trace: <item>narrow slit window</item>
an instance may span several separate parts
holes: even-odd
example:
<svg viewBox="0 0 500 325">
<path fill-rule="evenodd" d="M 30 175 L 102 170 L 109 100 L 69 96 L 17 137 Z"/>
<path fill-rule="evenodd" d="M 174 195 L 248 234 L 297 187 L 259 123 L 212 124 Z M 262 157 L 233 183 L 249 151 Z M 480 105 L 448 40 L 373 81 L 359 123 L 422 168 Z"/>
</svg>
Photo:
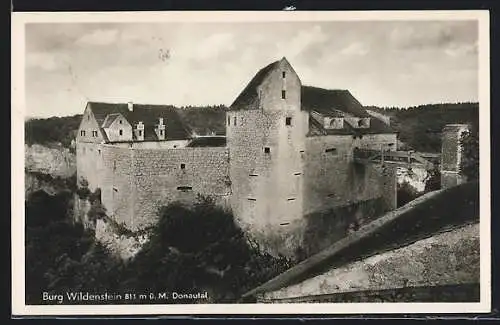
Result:
<svg viewBox="0 0 500 325">
<path fill-rule="evenodd" d="M 295 176 L 298 176 L 302 174 L 299 172 L 294 173 Z"/>
<path fill-rule="evenodd" d="M 138 132 L 139 136 L 142 136 L 142 130 L 139 130 Z"/>
<path fill-rule="evenodd" d="M 325 153 L 337 154 L 335 153 L 337 153 L 337 149 L 335 148 L 327 148 L 326 150 L 325 148 Z"/>
<path fill-rule="evenodd" d="M 281 226 L 285 226 L 291 224 L 288 222 L 283 222 L 285 223 L 280 223 Z"/>
<path fill-rule="evenodd" d="M 295 201 L 295 198 L 288 198 L 287 201 Z"/>
<path fill-rule="evenodd" d="M 192 187 L 190 186 L 181 186 L 177 187 L 177 190 L 183 191 L 187 191 L 192 190 Z"/>
<path fill-rule="evenodd" d="M 163 135 L 163 130 L 161 130 L 159 131 L 160 135 Z"/>
<path fill-rule="evenodd" d="M 99 148 L 98 150 L 99 156 L 101 154 L 101 150 Z"/>
<path fill-rule="evenodd" d="M 254 177 L 258 176 L 258 174 L 249 174 L 249 176 Z"/>
<path fill-rule="evenodd" d="M 248 198 L 249 201 L 256 201 L 256 199 L 254 198 Z"/>
<path fill-rule="evenodd" d="M 236 126 L 237 124 L 237 117 L 235 116 L 233 121 L 233 125 Z"/>
<path fill-rule="evenodd" d="M 286 77 L 286 73 L 284 70 L 282 73 L 282 78 L 284 79 Z"/>
<path fill-rule="evenodd" d="M 285 121 L 287 126 L 290 126 L 292 122 L 292 118 L 290 117 L 286 117 L 286 121 Z"/>
<path fill-rule="evenodd" d="M 286 99 L 286 90 L 282 90 L 282 99 Z"/>
<path fill-rule="evenodd" d="M 123 134 L 123 130 L 120 129 L 119 131 L 119 135 L 122 136 Z"/>
<path fill-rule="evenodd" d="M 230 121 L 231 119 L 229 115 L 228 117 L 228 121 L 227 122 L 228 126 L 230 126 Z"/>
<path fill-rule="evenodd" d="M 264 153 L 269 154 L 270 152 L 270 147 L 265 147 L 264 149 Z"/>
</svg>

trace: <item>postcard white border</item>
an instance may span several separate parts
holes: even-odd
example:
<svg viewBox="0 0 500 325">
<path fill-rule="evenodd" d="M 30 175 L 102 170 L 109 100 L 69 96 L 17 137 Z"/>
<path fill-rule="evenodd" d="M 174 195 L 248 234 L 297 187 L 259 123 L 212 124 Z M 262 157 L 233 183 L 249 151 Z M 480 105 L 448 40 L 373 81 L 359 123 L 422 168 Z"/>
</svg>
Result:
<svg viewBox="0 0 500 325">
<path fill-rule="evenodd" d="M 489 12 L 485 10 L 465 10 L 459 11 L 319 11 L 225 12 L 221 11 L 199 12 L 195 11 L 183 12 L 40 12 L 23 13 L 15 12 L 12 15 L 12 119 L 11 123 L 12 165 L 11 201 L 12 207 L 11 223 L 12 243 L 12 312 L 13 316 L 48 315 L 197 315 L 284 314 L 294 315 L 307 314 L 356 314 L 415 313 L 419 314 L 472 313 L 482 313 L 491 311 L 491 254 L 490 221 L 491 215 L 490 192 L 490 83 Z M 479 73 L 480 133 L 480 264 L 480 303 L 330 303 L 314 304 L 310 303 L 264 304 L 204 304 L 182 305 L 101 305 L 71 306 L 67 305 L 39 306 L 25 305 L 24 198 L 24 138 L 25 98 L 24 94 L 25 76 L 24 56 L 25 52 L 24 24 L 28 23 L 125 22 L 227 22 L 235 23 L 244 22 L 352 21 L 443 20 L 477 20 L 479 25 Z"/>
</svg>

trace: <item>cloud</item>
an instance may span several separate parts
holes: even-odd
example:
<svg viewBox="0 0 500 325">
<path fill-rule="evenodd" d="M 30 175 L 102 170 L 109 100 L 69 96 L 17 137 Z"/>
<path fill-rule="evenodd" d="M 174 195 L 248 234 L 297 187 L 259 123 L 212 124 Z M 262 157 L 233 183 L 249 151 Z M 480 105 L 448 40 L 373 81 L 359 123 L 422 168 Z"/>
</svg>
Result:
<svg viewBox="0 0 500 325">
<path fill-rule="evenodd" d="M 196 59 L 200 60 L 216 58 L 223 52 L 229 52 L 235 49 L 234 39 L 234 35 L 230 33 L 217 33 L 219 34 L 214 34 L 208 37 L 203 40 L 195 47 L 194 52 Z"/>
<path fill-rule="evenodd" d="M 451 57 L 461 57 L 469 55 L 476 55 L 478 51 L 478 46 L 477 42 L 473 44 L 463 44 L 453 43 L 445 49 L 445 54 Z"/>
<path fill-rule="evenodd" d="M 355 42 L 350 44 L 346 47 L 342 49 L 339 53 L 343 55 L 354 55 L 361 56 L 366 55 L 369 51 L 369 50 L 368 46 L 364 43 L 359 42 Z"/>
<path fill-rule="evenodd" d="M 301 54 L 309 49 L 313 46 L 325 42 L 328 38 L 327 34 L 323 31 L 321 26 L 315 25 L 308 29 L 302 30 L 294 37 L 289 41 L 283 41 L 278 44 L 278 48 L 281 53 L 285 56 L 292 58 L 297 56 Z"/>
<path fill-rule="evenodd" d="M 29 68 L 37 68 L 48 71 L 53 71 L 59 68 L 59 63 L 55 55 L 51 53 L 37 52 L 33 53 L 26 53 L 26 66 Z"/>
<path fill-rule="evenodd" d="M 91 32 L 80 37 L 76 42 L 76 44 L 81 45 L 94 45 L 101 46 L 111 44 L 117 40 L 119 31 L 115 29 L 98 29 Z"/>
<path fill-rule="evenodd" d="M 457 36 L 452 27 L 440 24 L 435 26 L 431 25 L 418 26 L 418 25 L 399 26 L 392 31 L 389 38 L 393 45 L 402 49 L 421 49 L 445 47 L 456 40 Z"/>
</svg>

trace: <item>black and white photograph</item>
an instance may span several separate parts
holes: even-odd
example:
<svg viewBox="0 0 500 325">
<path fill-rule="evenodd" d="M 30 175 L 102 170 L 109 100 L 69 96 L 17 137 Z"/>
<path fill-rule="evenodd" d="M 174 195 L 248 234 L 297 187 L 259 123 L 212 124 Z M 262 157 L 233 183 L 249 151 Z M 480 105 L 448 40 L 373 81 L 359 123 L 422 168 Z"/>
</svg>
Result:
<svg viewBox="0 0 500 325">
<path fill-rule="evenodd" d="M 254 14 L 242 12 L 17 13 L 13 15 L 12 241 L 13 313 L 19 315 L 76 314 L 239 314 L 484 312 L 490 310 L 489 58 L 488 11 L 415 12 L 301 12 L 285 11 Z"/>
</svg>

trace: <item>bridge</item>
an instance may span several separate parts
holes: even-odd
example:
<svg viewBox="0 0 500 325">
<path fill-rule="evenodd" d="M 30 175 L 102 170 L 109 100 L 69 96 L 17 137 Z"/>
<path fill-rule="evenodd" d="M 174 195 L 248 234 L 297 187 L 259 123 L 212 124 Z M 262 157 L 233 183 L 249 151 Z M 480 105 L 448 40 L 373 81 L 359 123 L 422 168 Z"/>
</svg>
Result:
<svg viewBox="0 0 500 325">
<path fill-rule="evenodd" d="M 435 169 L 440 164 L 441 154 L 429 153 L 423 153 L 412 151 L 404 151 L 384 150 L 364 149 L 356 148 L 354 151 L 354 161 L 363 164 L 378 164 L 383 165 L 387 164 L 399 167 L 412 168 L 422 168 L 428 170 Z"/>
</svg>

